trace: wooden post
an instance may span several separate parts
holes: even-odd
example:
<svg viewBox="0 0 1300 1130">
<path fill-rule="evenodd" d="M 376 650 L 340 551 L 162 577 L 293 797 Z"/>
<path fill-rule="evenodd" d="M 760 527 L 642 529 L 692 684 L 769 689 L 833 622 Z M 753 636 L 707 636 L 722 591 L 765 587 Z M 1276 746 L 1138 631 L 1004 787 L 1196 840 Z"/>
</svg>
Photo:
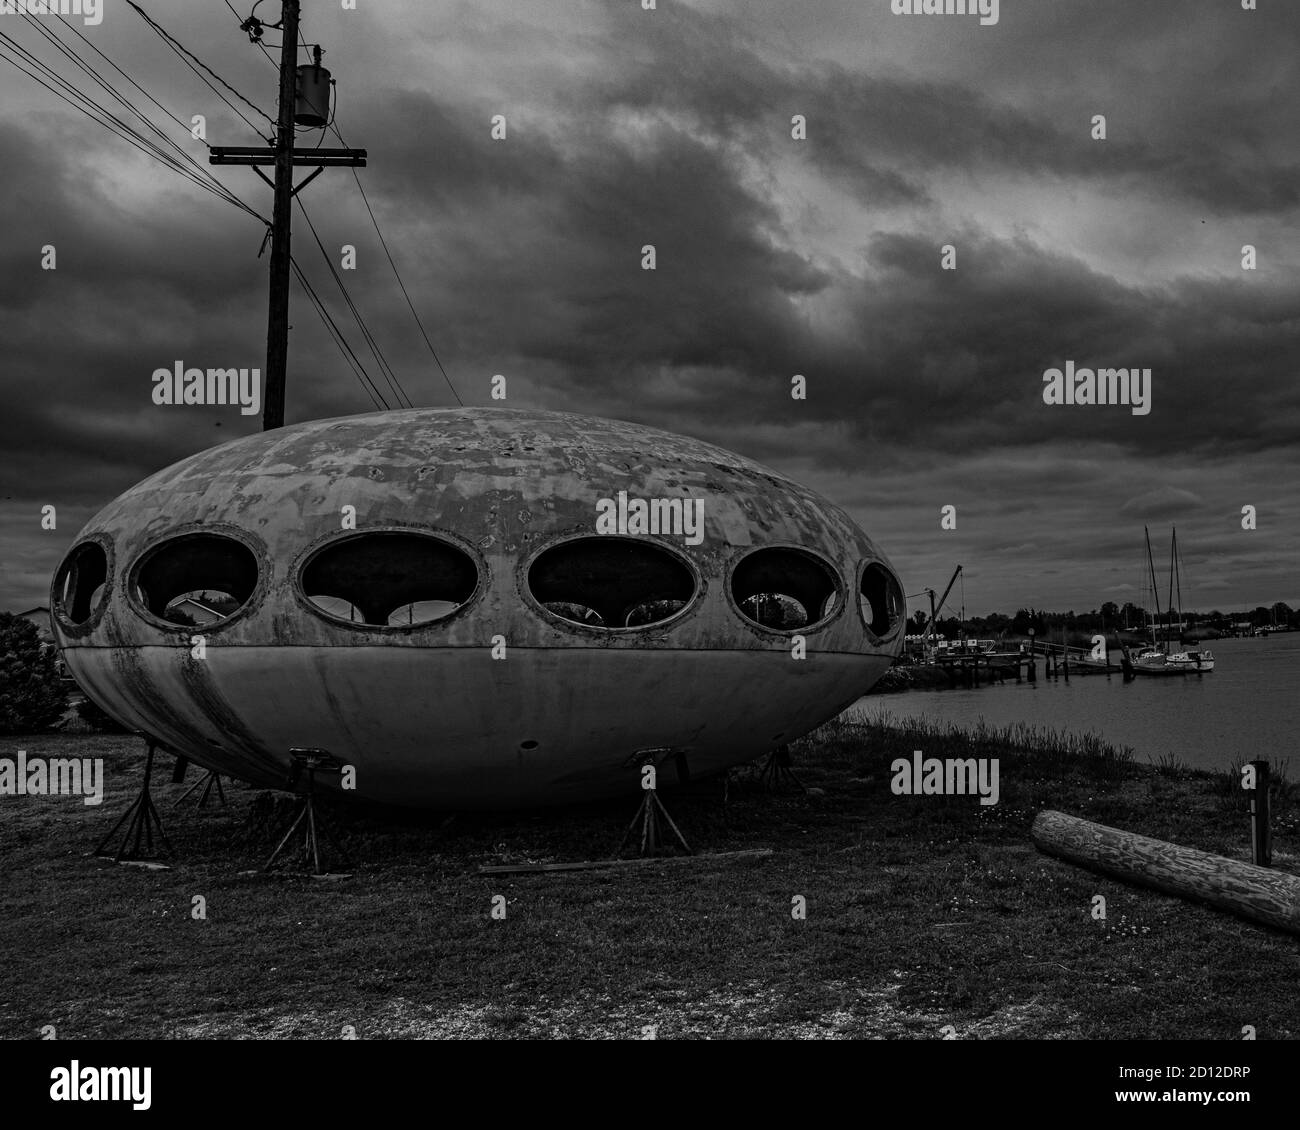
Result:
<svg viewBox="0 0 1300 1130">
<path fill-rule="evenodd" d="M 1036 640 L 1031 631 L 1030 640 L 1030 657 L 1028 673 L 1028 678 L 1030 682 L 1036 682 Z"/>
<path fill-rule="evenodd" d="M 1271 839 L 1270 796 L 1269 797 L 1270 768 L 1267 760 L 1257 760 L 1250 763 L 1255 769 L 1255 787 L 1251 800 L 1251 830 L 1253 862 L 1262 867 L 1271 867 L 1272 860 Z"/>
<path fill-rule="evenodd" d="M 1300 935 L 1300 878 L 1251 864 L 1119 830 L 1046 809 L 1037 815 L 1031 834 L 1039 850 L 1096 871 L 1182 897 L 1194 899 L 1240 916 Z"/>
</svg>

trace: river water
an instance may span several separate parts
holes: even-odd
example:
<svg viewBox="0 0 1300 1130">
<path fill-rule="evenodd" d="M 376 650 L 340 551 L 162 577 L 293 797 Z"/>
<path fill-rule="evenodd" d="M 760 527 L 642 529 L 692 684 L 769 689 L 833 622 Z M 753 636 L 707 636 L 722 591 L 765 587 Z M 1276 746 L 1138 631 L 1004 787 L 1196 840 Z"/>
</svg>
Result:
<svg viewBox="0 0 1300 1130">
<path fill-rule="evenodd" d="M 1235 762 L 1262 758 L 1284 765 L 1290 758 L 1289 777 L 1300 775 L 1295 710 L 1300 697 L 1300 631 L 1263 637 L 1209 641 L 1201 646 L 1214 652 L 1217 667 L 1211 674 L 1165 678 L 1138 678 L 1126 684 L 1120 675 L 1046 680 L 1040 659 L 1037 682 L 937 690 L 920 690 L 864 697 L 849 710 L 876 720 L 883 714 L 967 726 L 982 718 L 996 728 L 1018 723 L 1078 733 L 1092 731 L 1113 745 L 1131 747 L 1143 761 L 1171 754 L 1192 768 L 1225 769 Z"/>
</svg>

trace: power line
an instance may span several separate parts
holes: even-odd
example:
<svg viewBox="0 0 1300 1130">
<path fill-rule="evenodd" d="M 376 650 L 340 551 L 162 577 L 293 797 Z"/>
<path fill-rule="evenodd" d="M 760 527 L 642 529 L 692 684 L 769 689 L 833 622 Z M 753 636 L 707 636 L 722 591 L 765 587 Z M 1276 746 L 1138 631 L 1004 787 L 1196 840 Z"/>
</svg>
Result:
<svg viewBox="0 0 1300 1130">
<path fill-rule="evenodd" d="M 404 398 L 408 407 L 414 407 L 392 368 L 388 363 L 373 334 L 367 326 L 346 285 L 339 274 L 312 221 L 300 197 L 295 197 L 296 202 L 331 273 L 368 346 L 375 357 L 380 369 L 401 406 Z"/>
<path fill-rule="evenodd" d="M 33 81 L 83 114 L 202 189 L 235 206 L 269 227 L 269 222 L 172 141 L 121 92 L 40 23 L 33 22 L 48 42 L 123 104 L 181 158 L 193 167 L 193 171 L 162 147 L 78 88 L 5 33 L 0 32 L 0 56 Z M 325 324 L 330 336 L 375 406 L 388 407 L 300 266 L 295 262 L 294 267 L 305 292 Z M 185 124 L 101 51 L 94 49 L 105 61 L 141 91 L 165 115 L 185 130 Z"/>
<path fill-rule="evenodd" d="M 213 175 L 208 168 L 197 161 L 144 114 L 135 104 L 53 32 L 52 25 L 47 25 L 29 16 L 29 22 L 66 57 L 135 115 L 142 124 L 151 131 L 200 177 L 205 188 L 254 213 Z M 189 127 L 97 47 L 69 21 L 55 13 L 59 20 L 68 27 L 102 58 L 184 131 L 189 133 Z M 85 95 L 78 92 L 80 96 L 103 110 Z M 132 127 L 127 127 L 138 136 Z"/>
<path fill-rule="evenodd" d="M 201 60 L 177 41 L 132 0 L 125 0 L 172 49 L 217 95 L 230 108 L 261 137 L 261 131 L 236 107 L 227 99 L 195 68 L 194 63 L 237 97 L 254 111 L 262 116 L 275 128 L 276 122 L 273 118 L 218 75 Z"/>
<path fill-rule="evenodd" d="M 398 284 L 423 338 L 449 389 L 459 405 L 463 407 L 464 403 L 444 367 L 428 335 L 401 277 L 386 240 L 384 237 L 355 167 L 352 172 L 365 206 Z M 336 125 L 330 125 L 342 145 L 346 147 L 347 143 Z"/>
<path fill-rule="evenodd" d="M 188 168 L 159 145 L 87 95 L 6 34 L 0 32 L 0 51 L 8 52 L 2 56 L 17 69 L 45 89 L 94 121 L 197 186 L 243 208 L 254 216 L 258 214 L 231 193 L 205 170 L 166 139 L 195 169 Z"/>
<path fill-rule="evenodd" d="M 58 13 L 54 13 L 60 21 L 64 24 L 80 38 L 93 50 L 156 106 L 168 117 L 184 130 L 190 129 L 180 118 L 173 114 L 110 58 L 77 28 L 75 24 Z"/>
<path fill-rule="evenodd" d="M 278 71 L 278 65 L 260 38 L 253 40 L 273 67 Z M 244 30 L 244 20 L 241 19 L 238 12 L 231 3 L 230 0 L 224 0 L 228 8 L 240 23 L 241 30 Z"/>
<path fill-rule="evenodd" d="M 295 258 L 291 256 L 291 265 L 304 291 L 320 316 L 336 346 L 352 368 L 354 374 L 377 409 L 389 407 L 382 394 L 369 376 L 360 360 L 347 342 L 342 332 Z"/>
<path fill-rule="evenodd" d="M 6 34 L 0 31 L 0 57 L 46 90 L 190 182 L 237 207 L 270 228 L 268 221 L 227 187 L 164 132 L 117 87 L 48 27 L 28 15 L 28 20 L 57 51 L 127 109 L 158 141 L 153 140 L 83 91 Z M 388 408 L 387 402 L 299 264 L 291 256 L 291 265 L 334 343 L 375 406 Z M 304 215 L 348 306 L 395 394 L 412 404 L 336 271 L 304 208 Z M 179 128 L 189 133 L 188 126 L 62 16 L 58 18 Z M 175 41 L 134 3 L 130 4 L 179 55 L 182 51 L 234 92 L 219 76 Z M 215 92 L 215 88 L 191 65 L 190 69 Z"/>
</svg>

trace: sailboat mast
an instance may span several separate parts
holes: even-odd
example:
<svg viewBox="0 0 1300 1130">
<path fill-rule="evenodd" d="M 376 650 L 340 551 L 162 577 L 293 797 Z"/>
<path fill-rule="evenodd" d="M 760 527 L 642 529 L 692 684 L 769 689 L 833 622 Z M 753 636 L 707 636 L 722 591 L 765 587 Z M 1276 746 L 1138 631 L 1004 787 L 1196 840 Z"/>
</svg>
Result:
<svg viewBox="0 0 1300 1130">
<path fill-rule="evenodd" d="M 1180 644 L 1182 639 L 1181 583 L 1176 540 L 1176 528 L 1172 528 L 1172 552 L 1174 567 L 1175 590 L 1177 597 L 1177 608 L 1179 633 Z"/>
<path fill-rule="evenodd" d="M 1181 634 L 1183 630 L 1183 582 L 1182 571 L 1178 566 L 1178 532 L 1175 528 L 1174 535 L 1174 589 L 1178 594 L 1178 630 Z"/>
<path fill-rule="evenodd" d="M 1171 551 L 1169 564 L 1167 609 L 1166 614 L 1167 618 L 1165 628 L 1164 638 L 1167 646 L 1169 640 L 1170 632 L 1172 625 L 1168 622 L 1172 617 L 1173 610 L 1174 570 L 1174 544 L 1171 538 Z"/>
<path fill-rule="evenodd" d="M 1153 599 L 1156 605 L 1155 615 L 1152 622 L 1152 645 L 1156 647 L 1156 623 L 1160 614 L 1160 610 L 1158 594 L 1158 585 L 1155 578 L 1152 554 L 1148 528 L 1144 525 L 1144 532 L 1152 590 Z"/>
</svg>

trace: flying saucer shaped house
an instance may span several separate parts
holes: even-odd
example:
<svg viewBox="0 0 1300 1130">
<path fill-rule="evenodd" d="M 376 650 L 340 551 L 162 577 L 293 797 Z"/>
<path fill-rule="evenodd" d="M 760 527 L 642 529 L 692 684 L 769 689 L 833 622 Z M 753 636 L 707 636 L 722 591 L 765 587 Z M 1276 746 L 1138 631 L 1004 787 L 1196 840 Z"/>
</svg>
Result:
<svg viewBox="0 0 1300 1130">
<path fill-rule="evenodd" d="M 251 436 L 190 456 L 128 490 L 87 524 L 55 574 L 50 607 L 63 658 L 85 693 L 113 717 L 211 769 L 267 786 L 284 783 L 293 747 L 321 747 L 355 768 L 356 797 L 435 808 L 505 808 L 569 802 L 637 791 L 646 751 L 672 751 L 674 764 L 698 776 L 758 757 L 830 719 L 869 688 L 901 648 L 905 612 L 900 584 L 884 555 L 840 508 L 774 471 L 706 443 L 629 423 L 556 412 L 470 408 L 394 411 L 310 422 Z"/>
</svg>

